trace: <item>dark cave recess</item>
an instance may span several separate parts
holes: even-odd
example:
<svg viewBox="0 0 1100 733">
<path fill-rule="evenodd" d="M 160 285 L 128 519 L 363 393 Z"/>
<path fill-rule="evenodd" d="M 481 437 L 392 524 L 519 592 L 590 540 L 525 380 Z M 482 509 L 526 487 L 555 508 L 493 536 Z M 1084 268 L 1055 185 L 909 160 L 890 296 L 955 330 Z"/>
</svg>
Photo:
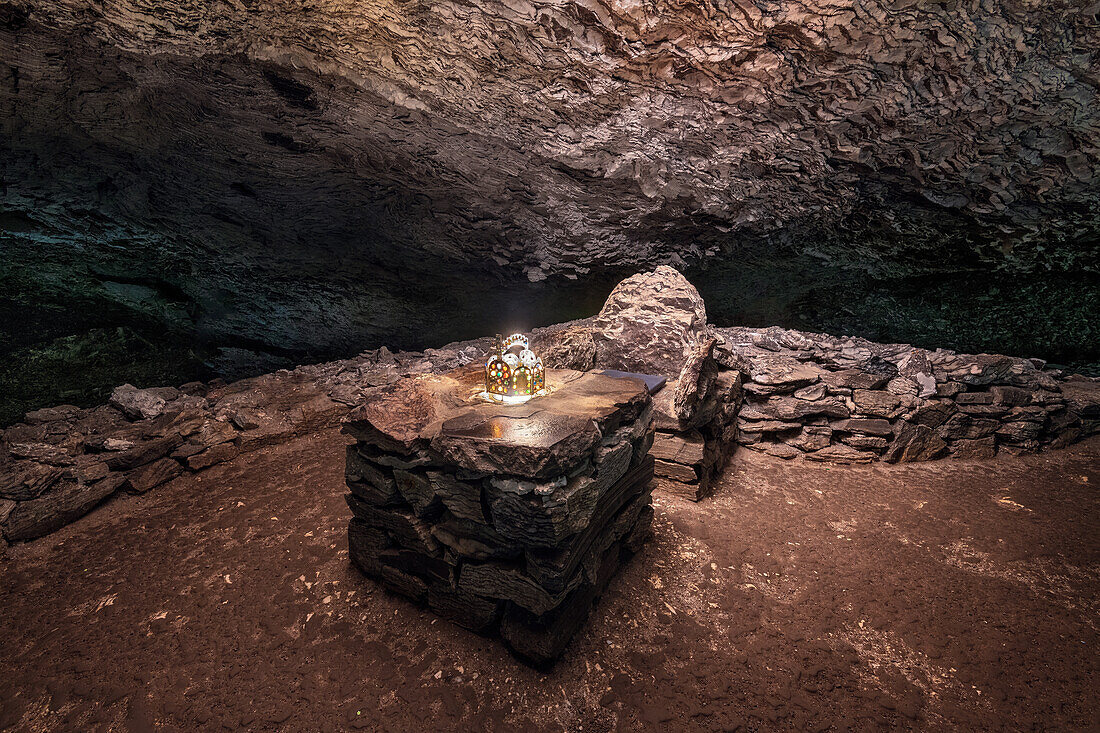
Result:
<svg viewBox="0 0 1100 733">
<path fill-rule="evenodd" d="M 230 380 L 305 363 L 349 357 L 372 347 L 415 350 L 494 333 L 526 329 L 594 315 L 623 272 L 606 272 L 587 280 L 552 279 L 536 282 L 457 272 L 448 277 L 404 284 L 402 296 L 414 304 L 405 323 L 380 323 L 372 317 L 369 300 L 360 304 L 361 311 L 344 315 L 351 327 L 337 339 L 310 341 L 311 323 L 303 313 L 299 332 L 284 339 L 208 332 L 206 307 L 188 297 L 185 288 L 77 273 L 43 282 L 11 269 L 1 274 L 0 320 L 6 324 L 0 342 L 0 424 L 13 424 L 28 410 L 61 403 L 88 406 L 104 402 L 113 387 L 126 382 L 146 387 L 219 377 Z M 819 265 L 769 269 L 758 262 L 752 266 L 712 266 L 685 271 L 706 299 L 709 320 L 717 325 L 778 326 L 968 352 L 991 352 L 1043 358 L 1088 374 L 1100 375 L 1100 278 L 1090 274 L 1033 273 L 1025 275 L 963 273 L 881 281 Z M 325 320 L 328 309 L 347 309 L 347 301 L 316 303 L 315 317 Z"/>
</svg>

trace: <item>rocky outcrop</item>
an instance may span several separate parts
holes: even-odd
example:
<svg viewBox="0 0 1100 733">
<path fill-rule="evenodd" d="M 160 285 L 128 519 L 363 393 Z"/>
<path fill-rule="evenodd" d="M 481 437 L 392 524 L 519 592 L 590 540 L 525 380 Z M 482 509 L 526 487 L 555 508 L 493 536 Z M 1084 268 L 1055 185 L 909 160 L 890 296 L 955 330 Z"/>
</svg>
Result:
<svg viewBox="0 0 1100 733">
<path fill-rule="evenodd" d="M 738 312 L 793 314 L 803 293 L 892 294 L 872 281 L 957 273 L 1096 273 L 1098 116 L 1095 13 L 1086 3 L 871 0 L 859 3 L 538 2 L 483 0 L 405 4 L 364 0 L 301 4 L 267 0 L 237 2 L 6 0 L 0 6 L 4 272 L 11 310 L 33 315 L 37 328 L 17 331 L 21 345 L 43 330 L 60 339 L 97 333 L 103 344 L 123 321 L 150 338 L 169 325 L 165 348 L 198 347 L 215 370 L 354 353 L 369 343 L 410 349 L 496 328 L 516 296 L 530 304 L 528 323 L 553 320 L 621 274 L 660 263 L 730 268 L 736 287 L 719 321 L 733 323 Z"/>
</svg>

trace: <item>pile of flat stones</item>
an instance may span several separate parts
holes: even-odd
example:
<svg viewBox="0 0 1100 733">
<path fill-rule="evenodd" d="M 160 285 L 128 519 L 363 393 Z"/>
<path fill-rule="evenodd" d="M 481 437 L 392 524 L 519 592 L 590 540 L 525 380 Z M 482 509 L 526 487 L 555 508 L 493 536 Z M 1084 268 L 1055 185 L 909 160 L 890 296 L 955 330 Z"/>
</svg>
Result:
<svg viewBox="0 0 1100 733">
<path fill-rule="evenodd" d="M 1066 446 L 1100 430 L 1100 382 L 1046 368 L 1042 361 L 987 354 L 964 355 L 944 350 L 929 351 L 905 345 L 891 345 L 785 330 L 785 329 L 718 329 L 723 340 L 720 359 L 737 364 L 744 374 L 745 402 L 739 413 L 739 442 L 746 447 L 780 457 L 839 463 L 906 462 L 945 458 L 989 458 L 1001 450 L 1016 454 Z"/>
<path fill-rule="evenodd" d="M 660 490 L 695 501 L 711 495 L 717 479 L 731 454 L 737 446 L 737 418 L 742 402 L 743 394 L 741 372 L 721 368 L 712 356 L 715 340 L 711 339 L 703 344 L 690 356 L 679 376 L 654 396 L 655 438 L 651 453 L 655 460 L 655 472 Z"/>
<path fill-rule="evenodd" d="M 0 432 L 0 543 L 26 541 L 54 531 L 80 517 L 113 496 L 121 494 L 144 494 L 182 475 L 202 471 L 247 452 L 334 424 L 347 409 L 327 396 L 309 374 L 284 372 L 236 382 L 190 383 L 179 388 L 167 387 L 139 389 L 127 384 L 114 389 L 108 404 L 88 409 L 65 405 L 28 412 L 23 421 Z"/>
<path fill-rule="evenodd" d="M 483 369 L 474 367 L 443 374 L 406 378 L 370 391 L 364 404 L 349 415 L 343 429 L 357 441 L 346 450 L 347 501 L 353 515 L 348 529 L 350 558 L 364 572 L 394 592 L 423 603 L 442 616 L 479 633 L 498 633 L 518 656 L 539 666 L 556 661 L 621 563 L 638 551 L 650 532 L 653 461 L 647 454 L 653 440 L 651 399 L 644 382 L 566 370 L 547 370 L 548 394 L 517 405 L 494 404 L 483 398 Z"/>
<path fill-rule="evenodd" d="M 599 369 L 639 373 L 663 378 L 668 383 L 654 393 L 655 442 L 651 452 L 655 460 L 656 486 L 660 491 L 695 500 L 711 495 L 717 477 L 737 445 L 737 416 L 743 398 L 740 369 L 716 359 L 714 331 L 707 323 L 705 304 L 695 287 L 674 268 L 662 265 L 651 272 L 635 274 L 616 285 L 597 317 L 535 333 L 535 347 L 548 365 L 585 370 Z"/>
<path fill-rule="evenodd" d="M 394 354 L 384 347 L 364 353 L 355 358 L 283 370 L 227 384 L 217 379 L 207 383 L 193 382 L 177 387 L 137 388 L 126 383 L 114 389 L 107 404 L 89 408 L 61 405 L 28 412 L 22 421 L 0 431 L 0 553 L 7 543 L 26 541 L 48 534 L 84 515 L 112 497 L 143 494 L 164 485 L 179 476 L 199 472 L 258 449 L 338 424 L 373 386 L 391 383 L 408 374 L 447 370 L 482 359 L 490 339 L 457 344 L 446 349 Z"/>
</svg>

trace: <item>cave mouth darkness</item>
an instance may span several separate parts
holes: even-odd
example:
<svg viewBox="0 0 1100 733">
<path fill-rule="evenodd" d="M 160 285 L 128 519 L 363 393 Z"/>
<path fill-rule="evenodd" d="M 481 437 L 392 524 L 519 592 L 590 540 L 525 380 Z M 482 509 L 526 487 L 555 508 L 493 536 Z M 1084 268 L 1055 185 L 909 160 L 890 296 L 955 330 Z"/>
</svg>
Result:
<svg viewBox="0 0 1100 733">
<path fill-rule="evenodd" d="M 117 384 L 174 384 L 219 378 L 230 381 L 301 364 L 347 358 L 370 348 L 421 350 L 510 328 L 544 326 L 595 315 L 617 280 L 629 273 L 613 270 L 577 280 L 556 279 L 533 283 L 498 272 L 473 271 L 411 282 L 391 277 L 383 287 L 408 294 L 418 314 L 407 323 L 372 324 L 372 303 L 362 303 L 351 318 L 359 330 L 288 348 L 275 335 L 257 339 L 246 334 L 205 333 L 206 309 L 233 308 L 223 302 L 200 306 L 181 288 L 156 278 L 93 271 L 74 263 L 48 274 L 45 266 L 8 260 L 0 273 L 0 321 L 4 322 L 0 379 L 5 396 L 0 408 L 0 425 L 15 423 L 26 411 L 63 402 L 86 407 L 102 403 Z M 720 326 L 778 326 L 972 353 L 985 352 L 1037 357 L 1100 377 L 1100 287 L 1092 273 L 1006 273 L 972 272 L 875 279 L 812 261 L 688 267 L 685 272 L 705 298 L 711 321 Z M 331 304 L 315 303 L 310 316 L 323 321 Z M 15 251 L 17 238 L 9 227 L 3 239 L 7 252 Z"/>
<path fill-rule="evenodd" d="M 0 659 L 0 730 L 612 731 L 1096 729 L 1100 631 L 1100 4 L 1068 0 L 220 0 L 0 0 Z"/>
</svg>

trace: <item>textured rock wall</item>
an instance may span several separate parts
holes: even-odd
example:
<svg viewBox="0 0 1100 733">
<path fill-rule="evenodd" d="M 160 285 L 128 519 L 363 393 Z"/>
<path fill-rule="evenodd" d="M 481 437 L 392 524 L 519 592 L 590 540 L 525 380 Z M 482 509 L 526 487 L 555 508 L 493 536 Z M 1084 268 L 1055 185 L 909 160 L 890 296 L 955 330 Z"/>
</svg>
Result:
<svg viewBox="0 0 1100 733">
<path fill-rule="evenodd" d="M 785 2 L 383 2 L 6 0 L 0 4 L 0 160 L 3 166 L 0 272 L 16 312 L 41 313 L 40 329 L 73 312 L 118 308 L 173 327 L 180 342 L 202 341 L 282 358 L 353 353 L 366 344 L 442 343 L 471 333 L 462 325 L 491 311 L 532 324 L 539 308 L 509 313 L 510 297 L 493 298 L 492 285 L 551 277 L 555 288 L 533 294 L 559 309 L 543 322 L 585 315 L 552 295 L 568 277 L 586 279 L 597 302 L 606 292 L 590 282 L 602 272 L 662 262 L 720 261 L 759 275 L 767 292 L 738 291 L 731 298 L 781 309 L 794 297 L 777 267 L 830 282 L 839 267 L 885 277 L 952 272 L 1097 272 L 1098 72 L 1093 52 L 1100 40 L 1095 8 L 1072 2 L 959 1 Z M 213 366 L 224 369 L 234 353 L 219 353 Z"/>
</svg>

